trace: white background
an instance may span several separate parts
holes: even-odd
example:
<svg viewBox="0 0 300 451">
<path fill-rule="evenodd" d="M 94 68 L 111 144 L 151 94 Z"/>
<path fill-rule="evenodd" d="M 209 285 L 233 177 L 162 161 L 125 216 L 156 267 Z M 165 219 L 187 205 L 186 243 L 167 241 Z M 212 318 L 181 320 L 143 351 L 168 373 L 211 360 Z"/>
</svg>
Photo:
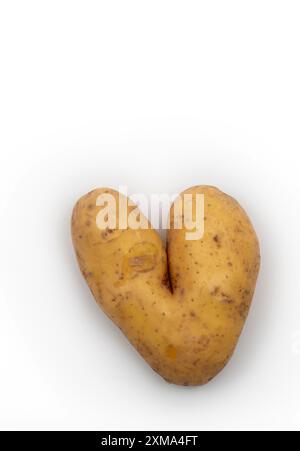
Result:
<svg viewBox="0 0 300 451">
<path fill-rule="evenodd" d="M 176 0 L 18 1 L 0 1 L 0 274 L 0 428 L 5 429 L 200 429 L 300 429 L 300 281 L 299 272 L 300 226 L 299 200 L 300 184 L 300 5 L 298 0 L 204 1 Z M 222 373 L 208 385 L 200 388 L 187 388 L 168 385 L 148 367 L 96 305 L 77 267 L 71 244 L 69 228 L 71 210 L 78 197 L 96 186 L 117 186 L 128 185 L 130 193 L 177 192 L 194 184 L 213 184 L 236 197 L 249 213 L 260 237 L 262 258 L 262 267 L 252 309 L 234 358 Z"/>
</svg>

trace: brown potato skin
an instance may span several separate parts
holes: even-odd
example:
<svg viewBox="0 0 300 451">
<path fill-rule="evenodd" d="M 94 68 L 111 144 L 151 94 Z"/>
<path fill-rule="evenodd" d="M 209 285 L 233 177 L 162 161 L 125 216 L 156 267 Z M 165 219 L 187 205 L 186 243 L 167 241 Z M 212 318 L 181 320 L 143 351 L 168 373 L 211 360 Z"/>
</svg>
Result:
<svg viewBox="0 0 300 451">
<path fill-rule="evenodd" d="M 260 256 L 258 239 L 246 213 L 234 199 L 216 188 L 208 186 L 196 186 L 180 194 L 205 194 L 205 229 L 203 237 L 196 241 L 186 241 L 186 230 L 169 229 L 166 251 L 158 234 L 153 230 L 116 230 L 109 233 L 99 230 L 96 224 L 96 217 L 100 207 L 96 207 L 96 200 L 100 193 L 109 191 L 118 200 L 119 193 L 110 189 L 97 189 L 82 197 L 74 207 L 72 218 L 72 238 L 80 268 L 97 302 L 103 310 L 121 330 L 150 366 L 168 382 L 180 385 L 201 385 L 206 383 L 222 370 L 232 355 L 245 322 L 254 292 L 260 263 Z M 173 225 L 173 206 L 170 216 Z"/>
</svg>

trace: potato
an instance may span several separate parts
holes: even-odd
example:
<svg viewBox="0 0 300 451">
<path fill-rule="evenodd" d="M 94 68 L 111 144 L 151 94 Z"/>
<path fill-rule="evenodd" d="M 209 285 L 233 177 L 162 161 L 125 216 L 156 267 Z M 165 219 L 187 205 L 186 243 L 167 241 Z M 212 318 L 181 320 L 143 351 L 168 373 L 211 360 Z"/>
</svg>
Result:
<svg viewBox="0 0 300 451">
<path fill-rule="evenodd" d="M 72 217 L 72 237 L 80 268 L 97 302 L 108 316 L 123 332 L 128 339 L 150 366 L 168 382 L 180 385 L 201 385 L 207 383 L 222 370 L 232 355 L 245 322 L 254 292 L 260 262 L 259 245 L 255 232 L 245 212 L 234 199 L 214 187 L 197 185 L 181 194 L 191 194 L 194 204 L 197 194 L 204 194 L 204 235 L 199 240 L 186 240 L 186 229 L 174 229 L 174 205 L 171 210 L 167 244 L 167 252 L 157 232 L 150 228 L 146 230 L 120 229 L 118 222 L 114 227 L 100 230 L 96 223 L 104 207 L 97 205 L 98 196 L 103 193 L 112 194 L 116 200 L 117 207 L 128 200 L 112 189 L 97 189 L 82 197 L 75 206 Z M 143 214 L 139 217 L 150 226 Z M 132 206 L 128 214 L 132 213 Z"/>
</svg>

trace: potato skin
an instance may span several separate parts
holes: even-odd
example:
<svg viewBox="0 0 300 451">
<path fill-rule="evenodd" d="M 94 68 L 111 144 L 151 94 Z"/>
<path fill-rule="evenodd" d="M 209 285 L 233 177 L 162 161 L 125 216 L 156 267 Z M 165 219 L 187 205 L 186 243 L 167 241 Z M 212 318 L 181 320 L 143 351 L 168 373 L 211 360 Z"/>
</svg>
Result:
<svg viewBox="0 0 300 451">
<path fill-rule="evenodd" d="M 97 189 L 82 197 L 74 207 L 72 218 L 72 238 L 80 268 L 97 302 L 103 310 L 121 330 L 150 366 L 168 382 L 180 385 L 201 385 L 206 383 L 222 370 L 232 355 L 243 327 L 253 296 L 260 263 L 259 246 L 255 232 L 245 212 L 233 198 L 210 186 L 196 186 L 180 194 L 205 194 L 205 229 L 203 237 L 197 241 L 186 241 L 186 229 L 168 231 L 167 253 L 159 236 L 155 230 L 124 230 L 102 231 L 96 226 L 96 218 L 100 208 L 95 204 L 99 194 L 105 192 L 114 195 L 118 206 L 119 193 L 110 189 Z M 170 214 L 172 227 L 174 213 L 172 208 Z"/>
</svg>

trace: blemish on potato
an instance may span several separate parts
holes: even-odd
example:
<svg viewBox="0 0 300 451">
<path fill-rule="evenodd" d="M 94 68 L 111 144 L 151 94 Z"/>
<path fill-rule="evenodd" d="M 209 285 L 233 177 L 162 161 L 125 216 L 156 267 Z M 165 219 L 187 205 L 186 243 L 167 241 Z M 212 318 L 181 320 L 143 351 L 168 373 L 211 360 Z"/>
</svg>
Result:
<svg viewBox="0 0 300 451">
<path fill-rule="evenodd" d="M 176 347 L 172 346 L 174 345 L 171 345 L 171 344 L 166 347 L 166 356 L 171 359 L 174 360 L 177 358 L 177 351 Z"/>
<path fill-rule="evenodd" d="M 238 226 L 235 227 L 235 232 L 239 233 L 243 233 L 243 230 Z"/>
<path fill-rule="evenodd" d="M 132 278 L 140 273 L 146 273 L 152 271 L 157 265 L 157 259 L 158 251 L 156 247 L 152 243 L 148 242 L 141 242 L 134 245 L 130 250 L 123 260 L 123 271 L 126 278 Z"/>
<path fill-rule="evenodd" d="M 234 300 L 228 295 L 222 292 L 221 294 L 222 298 L 222 302 L 228 304 L 233 304 L 234 302 Z"/>
<path fill-rule="evenodd" d="M 153 261 L 151 261 L 151 265 L 149 269 L 148 265 L 149 267 L 149 256 L 145 255 L 141 256 L 140 256 L 129 258 L 128 261 L 128 265 L 135 268 L 139 271 L 141 270 L 143 272 L 151 270 L 153 267 Z"/>
<path fill-rule="evenodd" d="M 213 237 L 213 241 L 216 243 L 218 248 L 222 247 L 221 246 L 221 241 L 219 235 L 216 235 Z"/>
<path fill-rule="evenodd" d="M 243 302 L 237 306 L 237 310 L 241 318 L 244 319 L 247 317 L 249 309 L 249 305 Z"/>
<path fill-rule="evenodd" d="M 220 288 L 217 286 L 216 286 L 211 293 L 212 296 L 216 296 L 219 292 Z"/>
<path fill-rule="evenodd" d="M 100 234 L 100 242 L 94 243 L 95 244 L 104 244 L 109 243 L 114 240 L 115 240 L 121 236 L 124 231 L 125 230 L 118 229 L 114 229 L 106 228 L 106 229 L 101 231 Z"/>
<path fill-rule="evenodd" d="M 207 350 L 210 342 L 210 339 L 207 337 L 203 336 L 203 338 L 199 340 L 197 345 L 196 346 L 194 350 L 194 353 L 197 354 L 202 353 Z"/>
</svg>

